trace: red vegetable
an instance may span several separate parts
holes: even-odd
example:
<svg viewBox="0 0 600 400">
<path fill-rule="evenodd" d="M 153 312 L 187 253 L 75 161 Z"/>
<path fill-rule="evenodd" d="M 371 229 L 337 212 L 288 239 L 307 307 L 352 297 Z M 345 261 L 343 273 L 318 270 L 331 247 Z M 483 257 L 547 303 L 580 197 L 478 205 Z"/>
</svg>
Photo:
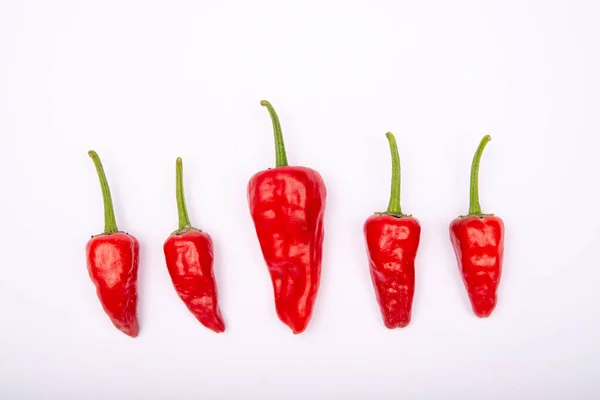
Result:
<svg viewBox="0 0 600 400">
<path fill-rule="evenodd" d="M 400 162 L 396 141 L 392 133 L 387 133 L 392 159 L 392 179 L 390 201 L 386 212 L 376 214 L 368 218 L 364 225 L 364 231 L 369 259 L 370 271 L 380 309 L 385 326 L 390 329 L 406 327 L 410 322 L 414 294 L 415 276 L 414 265 L 420 239 L 421 228 L 417 219 L 402 213 L 400 205 Z"/>
<path fill-rule="evenodd" d="M 92 237 L 87 244 L 86 249 L 87 266 L 89 274 L 97 290 L 97 294 L 104 309 L 117 329 L 132 337 L 136 337 L 139 332 L 139 325 L 137 317 L 137 278 L 139 247 L 138 241 L 132 236 L 118 230 L 116 223 L 109 186 L 100 160 L 96 152 L 89 151 L 89 155 L 93 160 L 99 177 L 104 203 L 105 228 L 103 233 Z"/>
<path fill-rule="evenodd" d="M 286 154 L 279 120 L 275 111 L 269 102 L 261 100 L 261 104 L 267 108 L 271 117 L 274 131 L 276 148 L 276 168 L 270 169 L 256 173 L 249 181 L 248 190 L 249 206 L 264 258 L 271 276 L 277 313 L 281 321 L 290 327 L 295 334 L 304 332 L 310 320 L 320 281 L 323 235 L 323 220 L 326 196 L 326 188 L 321 176 L 314 170 L 304 167 L 288 167 Z"/>
<path fill-rule="evenodd" d="M 497 292 L 502 270 L 504 243 L 504 225 L 501 219 L 491 214 L 483 214 L 479 203 L 478 184 L 478 178 L 480 159 L 486 145 L 492 138 L 488 135 L 482 139 L 473 159 L 471 171 L 469 214 L 453 220 L 450 226 L 450 235 L 464 283 L 470 299 L 474 313 L 481 318 L 489 316 L 495 308 L 497 301 Z"/>
<path fill-rule="evenodd" d="M 179 228 L 169 236 L 164 244 L 164 251 L 168 270 L 177 293 L 195 317 L 206 327 L 218 333 L 223 332 L 225 328 L 218 303 L 217 290 L 213 273 L 213 249 L 211 237 L 206 233 L 191 226 L 184 197 L 182 158 L 176 158 L 176 194 L 179 222 Z"/>
</svg>

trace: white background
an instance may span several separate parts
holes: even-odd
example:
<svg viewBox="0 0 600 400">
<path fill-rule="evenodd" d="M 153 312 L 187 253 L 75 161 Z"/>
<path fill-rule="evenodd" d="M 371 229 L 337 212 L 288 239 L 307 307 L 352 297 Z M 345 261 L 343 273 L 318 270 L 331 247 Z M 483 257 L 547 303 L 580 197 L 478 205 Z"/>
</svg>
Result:
<svg viewBox="0 0 600 400">
<path fill-rule="evenodd" d="M 592 398 L 600 396 L 599 184 L 600 3 L 592 1 L 317 2 L 245 1 L 4 1 L 0 2 L 0 161 L 2 222 L 0 292 L 0 397 L 49 399 L 144 398 L 300 399 L 343 398 L 383 399 Z M 263 98 L 271 101 L 280 115 L 290 164 L 312 166 L 324 176 L 328 190 L 322 283 L 311 324 L 305 333 L 296 337 L 276 318 L 270 283 L 246 204 L 246 183 L 253 173 L 274 165 L 272 130 L 267 111 L 258 104 Z M 364 219 L 387 206 L 390 172 L 388 145 L 384 133 L 395 132 L 401 153 L 403 209 L 421 220 L 423 232 L 417 263 L 417 281 L 412 323 L 404 330 L 384 329 L 370 280 L 362 233 Z M 139 281 L 141 335 L 134 340 L 116 331 L 102 311 L 85 267 L 84 244 L 103 228 L 101 194 L 88 149 L 99 151 L 111 185 L 119 227 L 137 237 L 142 245 Z M 480 164 L 482 210 L 503 217 L 506 227 L 506 252 L 499 304 L 491 318 L 482 321 L 472 315 L 447 233 L 451 219 L 467 212 L 470 161 L 481 136 L 493 135 Z M 177 223 L 174 185 L 175 157 L 183 156 L 187 198 L 193 224 L 209 232 L 215 241 L 216 273 L 227 331 L 219 336 L 199 325 L 175 294 L 164 263 L 162 244 Z"/>
</svg>

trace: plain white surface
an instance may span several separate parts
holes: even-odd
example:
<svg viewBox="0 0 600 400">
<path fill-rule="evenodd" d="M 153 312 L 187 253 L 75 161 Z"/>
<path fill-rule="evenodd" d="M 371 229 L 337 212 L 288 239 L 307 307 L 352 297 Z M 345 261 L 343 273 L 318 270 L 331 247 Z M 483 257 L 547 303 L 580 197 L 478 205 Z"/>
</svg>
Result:
<svg viewBox="0 0 600 400">
<path fill-rule="evenodd" d="M 599 202 L 600 58 L 598 49 L 600 6 L 594 1 L 295 2 L 2 1 L 0 7 L 0 167 L 3 191 L 0 201 L 2 211 L 0 299 L 0 397 L 41 399 L 160 398 L 284 399 L 325 398 L 387 399 L 592 398 L 600 396 Z M 258 104 L 262 98 L 270 100 L 280 115 L 290 163 L 318 169 L 329 187 L 322 282 L 312 322 L 304 335 L 295 336 L 276 318 L 269 279 L 246 206 L 246 183 L 254 172 L 275 165 L 269 113 Z M 362 234 L 363 220 L 388 204 L 390 163 L 385 131 L 395 132 L 402 157 L 402 207 L 422 221 L 423 233 L 417 263 L 417 285 L 411 326 L 390 332 L 383 327 L 370 281 Z M 88 149 L 99 151 L 113 192 L 119 227 L 137 237 L 142 245 L 139 281 L 141 334 L 135 341 L 118 332 L 103 313 L 85 269 L 84 246 L 90 235 L 102 231 L 102 198 Z M 506 255 L 498 308 L 489 320 L 480 320 L 472 315 L 448 238 L 448 222 L 467 211 L 470 160 L 481 136 L 492 134 L 480 168 L 482 210 L 500 215 L 506 223 Z M 183 156 L 188 205 L 193 223 L 211 234 L 216 246 L 216 271 L 227 332 L 219 336 L 200 326 L 174 293 L 163 259 L 162 244 L 177 222 L 174 194 L 174 161 Z"/>
</svg>

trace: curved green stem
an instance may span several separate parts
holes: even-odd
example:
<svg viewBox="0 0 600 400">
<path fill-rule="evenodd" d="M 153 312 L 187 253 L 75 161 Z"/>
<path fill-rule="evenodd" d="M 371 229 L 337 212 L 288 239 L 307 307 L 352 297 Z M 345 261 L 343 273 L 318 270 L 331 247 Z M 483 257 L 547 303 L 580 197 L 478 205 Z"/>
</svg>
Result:
<svg viewBox="0 0 600 400">
<path fill-rule="evenodd" d="M 490 135 L 487 135 L 482 138 L 473 158 L 471 169 L 470 184 L 470 194 L 469 215 L 481 216 L 482 214 L 481 208 L 479 200 L 478 183 L 478 179 L 480 162 L 482 154 L 488 142 L 492 140 Z"/>
<path fill-rule="evenodd" d="M 266 107 L 270 115 L 272 122 L 274 133 L 276 153 L 276 167 L 288 166 L 288 164 L 282 132 L 280 124 L 279 119 L 274 109 L 270 103 L 263 99 L 260 103 L 262 106 Z"/>
<path fill-rule="evenodd" d="M 390 131 L 386 135 L 388 140 L 391 154 L 392 164 L 392 170 L 391 189 L 390 198 L 386 214 L 402 216 L 400 201 L 401 183 L 401 171 L 399 154 L 397 144 L 394 136 Z"/>
<path fill-rule="evenodd" d="M 176 199 L 177 203 L 178 215 L 179 231 L 191 225 L 188 214 L 184 195 L 183 180 L 183 173 L 182 158 L 178 157 L 176 160 Z"/>
<path fill-rule="evenodd" d="M 110 190 L 101 161 L 98 155 L 95 151 L 91 150 L 87 153 L 91 158 L 95 166 L 100 183 L 103 198 L 105 226 L 104 233 L 109 234 L 118 232 Z"/>
</svg>

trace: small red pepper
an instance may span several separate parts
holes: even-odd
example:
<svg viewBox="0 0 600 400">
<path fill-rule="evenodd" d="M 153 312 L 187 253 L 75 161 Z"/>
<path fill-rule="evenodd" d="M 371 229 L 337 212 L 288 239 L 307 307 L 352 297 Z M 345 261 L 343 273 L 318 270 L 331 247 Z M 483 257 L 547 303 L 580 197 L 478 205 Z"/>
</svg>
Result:
<svg viewBox="0 0 600 400">
<path fill-rule="evenodd" d="M 104 233 L 92 237 L 87 244 L 86 249 L 87 266 L 90 277 L 96 287 L 99 300 L 115 327 L 124 333 L 135 338 L 139 332 L 139 325 L 137 315 L 137 277 L 139 253 L 139 243 L 134 237 L 118 230 L 116 223 L 109 186 L 99 157 L 95 151 L 89 151 L 89 155 L 94 162 L 100 182 L 103 197 L 105 224 Z"/>
<path fill-rule="evenodd" d="M 217 290 L 213 272 L 213 247 L 211 237 L 205 232 L 191 226 L 184 197 L 182 158 L 176 158 L 176 194 L 179 222 L 179 228 L 168 237 L 164 244 L 164 252 L 168 270 L 177 293 L 195 317 L 206 327 L 218 333 L 223 332 L 225 327 L 218 303 Z"/>
<path fill-rule="evenodd" d="M 502 220 L 492 214 L 483 214 L 479 203 L 478 182 L 479 165 L 484 148 L 491 139 L 488 134 L 481 140 L 472 162 L 470 182 L 470 199 L 469 214 L 453 220 L 450 226 L 450 235 L 462 277 L 470 299 L 474 313 L 481 318 L 489 316 L 495 308 L 497 301 L 497 292 L 502 270 L 504 243 L 504 225 Z"/>
<path fill-rule="evenodd" d="M 252 176 L 248 185 L 248 196 L 249 206 L 264 258 L 271 276 L 277 313 L 281 321 L 291 328 L 294 334 L 304 332 L 310 320 L 320 281 L 323 235 L 323 221 L 326 197 L 325 185 L 319 173 L 309 168 L 288 166 L 282 133 L 278 117 L 270 103 L 264 100 L 260 103 L 267 108 L 271 117 L 274 131 L 276 150 L 276 168 L 261 171 Z"/>
<path fill-rule="evenodd" d="M 387 212 L 376 213 L 367 219 L 364 225 L 364 232 L 369 260 L 371 275 L 384 324 L 389 329 L 406 327 L 410 322 L 414 294 L 415 278 L 415 272 L 414 265 L 420 239 L 421 227 L 417 219 L 402 213 L 400 203 L 400 162 L 396 140 L 391 132 L 386 134 L 389 143 L 392 160 L 392 176 L 391 193 Z"/>
</svg>

